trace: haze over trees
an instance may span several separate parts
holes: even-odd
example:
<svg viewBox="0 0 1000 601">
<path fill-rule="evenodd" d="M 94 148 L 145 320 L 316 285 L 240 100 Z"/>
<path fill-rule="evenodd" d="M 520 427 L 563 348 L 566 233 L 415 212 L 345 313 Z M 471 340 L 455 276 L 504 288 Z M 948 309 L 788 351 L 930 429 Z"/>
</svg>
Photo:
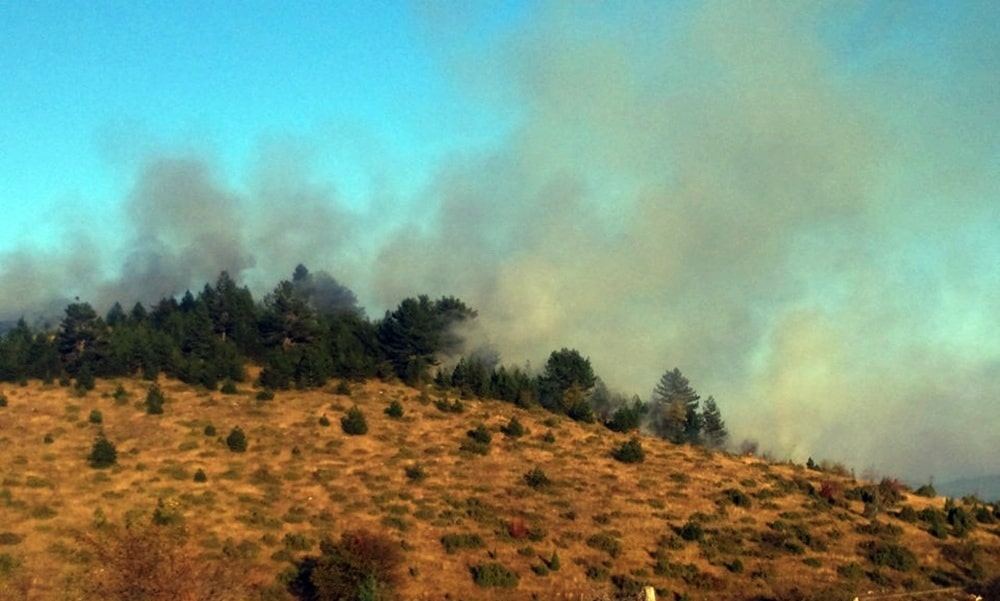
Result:
<svg viewBox="0 0 1000 601">
<path fill-rule="evenodd" d="M 471 352 L 464 333 L 479 313 L 452 295 L 434 299 L 424 295 L 406 298 L 378 319 L 369 319 L 352 291 L 325 272 L 313 272 L 298 264 L 290 280 L 283 280 L 259 300 L 225 272 L 196 294 L 189 291 L 178 298 L 166 297 L 149 308 L 137 302 L 128 312 L 117 302 L 103 317 L 87 302 L 77 300 L 67 306 L 56 331 L 33 331 L 22 319 L 0 339 L 0 381 L 23 382 L 32 379 L 66 384 L 75 379 L 78 390 L 92 389 L 94 378 L 138 376 L 154 382 L 161 374 L 215 391 L 222 384 L 247 381 L 247 364 L 261 366 L 256 384 L 267 390 L 319 388 L 331 380 L 397 379 L 412 386 L 433 384 L 455 390 L 462 396 L 495 398 L 524 407 L 538 405 L 581 422 L 601 421 L 611 429 L 624 432 L 642 429 L 673 442 L 725 446 L 728 436 L 719 408 L 710 396 L 701 407 L 699 395 L 678 368 L 666 371 L 655 387 L 649 404 L 611 392 L 597 376 L 589 359 L 576 349 L 562 348 L 551 353 L 540 372 L 534 373 L 527 367 L 502 365 L 496 352 L 485 348 Z M 162 403 L 155 404 L 150 412 L 162 410 Z"/>
</svg>

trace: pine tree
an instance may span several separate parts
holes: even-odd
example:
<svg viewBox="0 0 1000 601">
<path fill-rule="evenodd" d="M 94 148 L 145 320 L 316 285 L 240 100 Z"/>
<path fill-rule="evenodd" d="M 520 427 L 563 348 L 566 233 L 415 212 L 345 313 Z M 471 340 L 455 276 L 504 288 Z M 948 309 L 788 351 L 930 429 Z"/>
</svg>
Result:
<svg viewBox="0 0 1000 601">
<path fill-rule="evenodd" d="M 726 444 L 729 434 L 713 396 L 709 396 L 706 400 L 703 408 L 701 417 L 703 425 L 703 434 L 705 443 L 709 446 L 715 448 L 721 448 Z"/>
<path fill-rule="evenodd" d="M 102 434 L 96 438 L 88 459 L 91 466 L 98 469 L 109 467 L 116 464 L 117 458 L 117 450 L 115 445 Z"/>
<path fill-rule="evenodd" d="M 685 442 L 697 443 L 701 440 L 702 422 L 699 406 L 699 396 L 691 386 L 687 378 L 676 367 L 663 375 L 653 391 L 653 402 L 654 428 L 658 435 L 678 444 Z"/>
</svg>

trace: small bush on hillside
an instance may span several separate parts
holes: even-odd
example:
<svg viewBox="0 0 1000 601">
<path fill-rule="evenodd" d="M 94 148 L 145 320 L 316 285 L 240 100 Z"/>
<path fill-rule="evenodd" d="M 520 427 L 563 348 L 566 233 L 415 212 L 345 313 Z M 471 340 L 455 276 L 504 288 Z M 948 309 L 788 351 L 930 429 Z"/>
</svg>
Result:
<svg viewBox="0 0 1000 601">
<path fill-rule="evenodd" d="M 198 468 L 193 477 L 193 481 L 198 483 L 202 483 L 207 482 L 208 479 L 206 474 L 202 468 Z"/>
<path fill-rule="evenodd" d="M 399 401 L 394 399 L 384 411 L 385 415 L 393 419 L 401 419 L 404 415 L 404 409 L 402 405 Z"/>
<path fill-rule="evenodd" d="M 342 430 L 349 435 L 363 435 L 367 433 L 368 429 L 367 421 L 363 413 L 359 407 L 353 406 L 341 420 Z"/>
<path fill-rule="evenodd" d="M 237 394 L 238 392 L 236 384 L 232 379 L 228 378 L 223 381 L 220 390 L 221 394 L 230 395 Z"/>
<path fill-rule="evenodd" d="M 404 471 L 407 478 L 413 482 L 418 482 L 422 481 L 427 477 L 424 469 L 419 463 L 406 467 Z"/>
<path fill-rule="evenodd" d="M 965 536 L 976 527 L 976 522 L 972 515 L 960 507 L 950 507 L 946 516 L 947 523 L 952 526 L 952 534 L 960 538 Z"/>
<path fill-rule="evenodd" d="M 622 550 L 621 544 L 615 536 L 609 533 L 604 532 L 593 535 L 586 540 L 586 544 L 590 547 L 607 553 L 612 558 L 617 558 L 620 554 Z"/>
<path fill-rule="evenodd" d="M 484 425 L 480 424 L 474 429 L 467 431 L 467 439 L 460 445 L 460 450 L 484 456 L 489 454 L 492 435 Z"/>
<path fill-rule="evenodd" d="M 330 422 L 328 417 L 326 415 L 322 415 L 318 420 L 318 424 L 323 427 L 329 427 L 331 422 Z"/>
<path fill-rule="evenodd" d="M 9 402 L 7 397 L 5 393 L 0 393 L 0 408 L 9 406 L 8 405 L 8 401 Z"/>
<path fill-rule="evenodd" d="M 447 554 L 453 554 L 461 549 L 477 549 L 484 548 L 485 544 L 481 537 L 477 534 L 459 533 L 449 533 L 441 537 L 440 541 Z"/>
<path fill-rule="evenodd" d="M 745 508 L 750 508 L 752 505 L 752 501 L 749 496 L 739 489 L 730 488 L 723 491 L 723 499 L 735 506 Z"/>
<path fill-rule="evenodd" d="M 465 411 L 465 407 L 461 400 L 457 399 L 450 403 L 446 398 L 439 398 L 434 403 L 435 407 L 440 411 L 447 413 L 462 413 Z"/>
<path fill-rule="evenodd" d="M 552 444 L 556 442 L 556 438 L 552 430 L 548 430 L 542 438 L 543 442 L 548 444 Z"/>
<path fill-rule="evenodd" d="M 483 587 L 512 588 L 516 587 L 519 581 L 519 575 L 515 572 L 496 562 L 491 562 L 474 566 L 471 569 L 473 580 L 477 586 Z"/>
<path fill-rule="evenodd" d="M 100 424 L 103 422 L 103 418 L 102 414 L 98 409 L 92 409 L 88 417 L 88 422 L 92 424 Z"/>
<path fill-rule="evenodd" d="M 179 501 L 173 499 L 165 501 L 160 498 L 152 516 L 152 523 L 158 526 L 180 525 L 183 521 L 183 515 Z"/>
<path fill-rule="evenodd" d="M 248 445 L 247 437 L 241 428 L 237 426 L 231 430 L 226 439 L 227 446 L 232 452 L 241 453 L 246 452 Z"/>
<path fill-rule="evenodd" d="M 114 393 L 113 391 L 113 396 L 115 404 L 119 406 L 123 406 L 127 404 L 130 396 L 121 383 L 116 386 Z"/>
<path fill-rule="evenodd" d="M 544 471 L 537 466 L 523 476 L 526 483 L 529 487 L 537 490 L 549 487 L 552 483 Z"/>
<path fill-rule="evenodd" d="M 215 436 L 217 432 L 215 427 L 211 424 L 207 424 L 204 428 L 203 432 L 205 436 Z"/>
<path fill-rule="evenodd" d="M 917 567 L 918 563 L 915 555 L 909 550 L 898 544 L 872 540 L 860 544 L 861 550 L 874 565 L 880 567 L 886 567 L 903 572 L 911 571 Z"/>
<path fill-rule="evenodd" d="M 145 402 L 146 410 L 147 414 L 154 415 L 163 414 L 165 399 L 158 385 L 154 383 L 149 390 Z"/>
<path fill-rule="evenodd" d="M 501 427 L 501 431 L 506 437 L 515 439 L 525 435 L 527 432 L 516 416 L 512 416 L 508 423 Z"/>
<path fill-rule="evenodd" d="M 21 543 L 24 539 L 22 535 L 12 532 L 0 532 L 0 545 L 17 545 Z"/>
<path fill-rule="evenodd" d="M 639 463 L 644 461 L 645 457 L 645 453 L 638 438 L 634 437 L 612 451 L 613 458 L 624 463 Z"/>
<path fill-rule="evenodd" d="M 911 505 L 904 505 L 894 516 L 903 521 L 909 523 L 915 523 L 920 518 L 918 513 Z"/>
<path fill-rule="evenodd" d="M 931 483 L 922 485 L 916 489 L 914 494 L 918 496 L 929 498 L 933 498 L 937 496 L 936 490 Z"/>
<path fill-rule="evenodd" d="M 690 520 L 677 530 L 677 533 L 683 540 L 696 542 L 702 540 L 704 536 L 704 529 L 698 521 Z"/>
<path fill-rule="evenodd" d="M 492 440 L 492 435 L 484 424 L 479 424 L 472 430 L 467 431 L 467 436 L 474 441 L 485 444 L 489 444 Z"/>
<path fill-rule="evenodd" d="M 270 388 L 266 387 L 257 392 L 255 396 L 256 400 L 261 401 L 269 401 L 274 399 L 274 391 Z"/>
<path fill-rule="evenodd" d="M 362 530 L 345 532 L 338 542 L 327 540 L 320 543 L 321 557 L 304 560 L 300 565 L 300 575 L 307 576 L 307 583 L 318 599 L 334 599 L 387 600 L 393 598 L 394 589 L 398 586 L 403 556 L 400 546 L 387 536 Z"/>
<path fill-rule="evenodd" d="M 85 365 L 81 370 L 77 377 L 76 386 L 78 392 L 84 394 L 88 391 L 94 390 L 96 384 L 94 376 L 88 365 Z"/>
<path fill-rule="evenodd" d="M 91 467 L 100 469 L 109 467 L 115 465 L 117 460 L 117 450 L 115 445 L 102 434 L 97 437 L 93 444 L 91 452 L 88 458 Z"/>
</svg>

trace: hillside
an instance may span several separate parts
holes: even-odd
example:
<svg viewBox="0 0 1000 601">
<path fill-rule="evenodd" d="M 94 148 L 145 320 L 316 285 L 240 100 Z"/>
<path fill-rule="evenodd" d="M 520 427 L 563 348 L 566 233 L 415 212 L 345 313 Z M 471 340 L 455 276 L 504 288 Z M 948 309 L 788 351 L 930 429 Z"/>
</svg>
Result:
<svg viewBox="0 0 1000 601">
<path fill-rule="evenodd" d="M 462 413 L 442 411 L 437 400 L 456 395 L 371 381 L 337 391 L 280 392 L 271 400 L 257 400 L 257 391 L 245 384 L 231 395 L 160 379 L 166 402 L 163 415 L 147 415 L 144 402 L 150 383 L 137 380 L 100 381 L 86 396 L 57 385 L 2 386 L 8 406 L 0 408 L 0 599 L 76 599 L 100 566 L 86 540 L 98 540 L 110 525 L 147 524 L 156 511 L 164 529 L 178 530 L 196 557 L 235 568 L 255 599 L 294 599 L 276 576 L 294 571 L 294 561 L 319 553 L 318 541 L 360 528 L 389 535 L 403 553 L 399 599 L 596 599 L 606 593 L 652 584 L 665 599 L 846 599 L 896 592 L 959 587 L 982 591 L 1000 571 L 1000 533 L 995 508 L 969 500 L 945 515 L 945 499 L 920 497 L 902 490 L 899 503 L 890 504 L 891 482 L 868 508 L 862 499 L 876 489 L 850 477 L 644 438 L 645 462 L 625 464 L 614 459 L 611 452 L 630 437 L 538 410 L 524 410 L 496 401 L 464 400 Z M 498 563 L 520 576 L 514 588 L 483 588 L 473 582 L 473 567 Z M 100 431 L 118 448 L 117 464 L 107 470 L 89 467 L 86 459 Z M 355 404 L 367 417 L 368 433 L 349 437 L 339 420 Z M 493 435 L 485 456 L 459 448 L 471 440 L 466 432 L 481 424 Z M 246 453 L 231 453 L 224 439 L 238 425 L 249 442 Z M 516 439 L 500 432 L 515 415 L 528 431 Z M 405 410 L 398 420 L 383 412 L 396 399 Z M 881 506 L 874 519 L 864 515 Z"/>
</svg>

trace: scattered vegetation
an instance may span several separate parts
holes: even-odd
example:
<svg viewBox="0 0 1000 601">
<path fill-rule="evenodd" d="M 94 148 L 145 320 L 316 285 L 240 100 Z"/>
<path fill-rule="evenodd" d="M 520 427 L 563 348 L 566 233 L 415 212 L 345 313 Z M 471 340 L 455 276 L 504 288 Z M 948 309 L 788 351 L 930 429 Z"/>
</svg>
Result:
<svg viewBox="0 0 1000 601">
<path fill-rule="evenodd" d="M 623 463 L 642 463 L 645 459 L 645 452 L 638 437 L 633 437 L 628 441 L 623 443 L 612 451 L 612 456 L 617 460 Z"/>
<path fill-rule="evenodd" d="M 343 431 L 349 435 L 363 435 L 367 433 L 368 429 L 367 421 L 364 414 L 358 406 L 353 406 L 341 420 L 341 426 Z"/>
<path fill-rule="evenodd" d="M 91 467 L 99 469 L 107 468 L 116 464 L 118 453 L 115 444 L 109 440 L 101 433 L 95 440 L 88 458 L 89 463 Z"/>
<path fill-rule="evenodd" d="M 237 453 L 245 453 L 248 447 L 248 440 L 243 430 L 238 426 L 231 430 L 226 439 L 226 444 L 230 451 Z"/>
<path fill-rule="evenodd" d="M 520 579 L 518 574 L 497 562 L 490 562 L 488 563 L 475 565 L 471 569 L 473 580 L 477 586 L 486 588 L 490 587 L 505 588 L 512 588 L 516 587 Z"/>
</svg>

